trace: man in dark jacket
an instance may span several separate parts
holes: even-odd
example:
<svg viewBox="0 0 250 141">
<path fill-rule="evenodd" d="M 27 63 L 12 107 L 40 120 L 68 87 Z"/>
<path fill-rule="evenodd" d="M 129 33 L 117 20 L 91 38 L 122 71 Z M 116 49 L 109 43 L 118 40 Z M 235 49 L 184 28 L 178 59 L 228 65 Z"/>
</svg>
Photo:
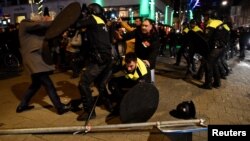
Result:
<svg viewBox="0 0 250 141">
<path fill-rule="evenodd" d="M 135 53 L 137 56 L 139 58 L 145 62 L 149 67 L 151 71 L 151 81 L 154 82 L 154 71 L 156 64 L 156 59 L 158 55 L 160 46 L 160 39 L 157 31 L 154 25 L 152 20 L 148 19 L 144 19 L 142 23 L 141 28 L 136 28 L 136 29 L 121 36 L 117 36 L 122 40 L 128 40 L 134 38 L 135 38 Z"/>
</svg>

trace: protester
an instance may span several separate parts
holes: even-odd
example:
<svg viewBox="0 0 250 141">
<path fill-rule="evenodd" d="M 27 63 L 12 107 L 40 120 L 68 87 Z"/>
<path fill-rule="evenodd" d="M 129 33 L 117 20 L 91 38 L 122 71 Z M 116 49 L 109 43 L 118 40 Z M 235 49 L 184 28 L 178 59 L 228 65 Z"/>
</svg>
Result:
<svg viewBox="0 0 250 141">
<path fill-rule="evenodd" d="M 40 16 L 37 15 L 30 20 L 24 20 L 20 23 L 19 34 L 20 44 L 21 48 L 20 48 L 23 59 L 23 64 L 31 74 L 31 79 L 32 81 L 23 98 L 21 102 L 18 106 L 16 110 L 17 113 L 23 112 L 23 111 L 31 109 L 35 107 L 30 105 L 29 104 L 32 98 L 42 86 L 44 86 L 48 94 L 50 99 L 55 107 L 57 111 L 57 114 L 61 115 L 68 111 L 69 111 L 70 107 L 65 105 L 66 104 L 61 103 L 59 96 L 57 94 L 56 89 L 49 75 L 52 74 L 56 67 L 52 64 L 46 64 L 42 57 L 42 49 L 44 46 L 48 46 L 48 42 L 46 41 L 44 36 L 46 30 L 49 26 L 51 22 L 49 22 L 49 18 L 44 18 Z"/>
</svg>

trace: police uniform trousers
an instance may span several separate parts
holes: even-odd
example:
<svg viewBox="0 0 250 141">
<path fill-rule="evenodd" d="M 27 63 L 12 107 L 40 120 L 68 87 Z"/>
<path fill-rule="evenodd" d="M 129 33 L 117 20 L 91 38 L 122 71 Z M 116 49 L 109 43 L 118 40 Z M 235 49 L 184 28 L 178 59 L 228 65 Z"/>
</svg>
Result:
<svg viewBox="0 0 250 141">
<path fill-rule="evenodd" d="M 108 93 L 106 87 L 106 83 L 110 76 L 112 72 L 111 69 L 112 63 L 111 61 L 102 64 L 92 63 L 86 66 L 86 69 L 81 76 L 79 83 L 79 88 L 82 102 L 83 102 L 84 111 L 88 113 L 91 111 L 93 104 L 93 100 L 92 93 L 90 87 L 93 81 L 94 82 L 99 92 L 100 99 L 104 102 L 108 103 L 109 102 L 107 96 L 108 98 Z M 110 108 L 112 107 L 107 107 Z M 111 109 L 106 109 L 109 110 Z"/>
<path fill-rule="evenodd" d="M 216 48 L 212 49 L 210 53 L 209 53 L 207 58 L 206 59 L 207 63 L 206 64 L 205 70 L 206 68 L 205 79 L 205 83 L 204 85 L 212 86 L 213 85 L 217 85 L 217 86 L 221 84 L 220 79 L 220 75 L 218 65 L 218 60 L 220 56 L 221 56 L 224 51 L 224 48 L 220 47 L 222 48 Z"/>
</svg>

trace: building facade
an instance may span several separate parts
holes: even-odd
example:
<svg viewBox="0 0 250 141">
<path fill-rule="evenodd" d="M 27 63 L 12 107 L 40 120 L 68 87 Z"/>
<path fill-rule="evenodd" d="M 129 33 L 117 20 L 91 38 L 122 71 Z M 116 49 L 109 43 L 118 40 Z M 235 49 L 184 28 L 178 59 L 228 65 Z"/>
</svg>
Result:
<svg viewBox="0 0 250 141">
<path fill-rule="evenodd" d="M 6 0 L 1 1 L 0 17 L 1 16 L 2 16 L 2 20 L 7 19 L 9 20 L 6 22 L 14 23 L 18 23 L 23 19 L 30 18 L 31 14 L 34 13 L 38 13 L 38 7 L 41 6 L 37 3 L 42 0 L 34 0 L 30 0 L 30 1 L 29 5 L 28 3 L 24 4 L 19 0 L 13 5 Z M 102 0 L 101 3 L 102 6 L 105 7 L 105 10 L 112 10 L 115 8 L 117 15 L 115 16 L 131 16 L 131 10 L 133 13 L 133 17 L 139 16 L 139 10 L 140 4 L 144 2 L 146 0 L 130 0 L 124 1 L 126 0 Z M 43 7 L 48 7 L 53 16 L 55 16 L 65 7 L 69 4 L 73 2 L 78 2 L 81 4 L 86 3 L 87 5 L 91 3 L 96 2 L 96 0 L 43 0 Z M 162 0 L 148 0 L 151 1 L 149 2 L 154 1 L 155 14 L 159 21 L 163 19 L 164 19 L 164 14 L 167 3 L 166 1 Z"/>
</svg>

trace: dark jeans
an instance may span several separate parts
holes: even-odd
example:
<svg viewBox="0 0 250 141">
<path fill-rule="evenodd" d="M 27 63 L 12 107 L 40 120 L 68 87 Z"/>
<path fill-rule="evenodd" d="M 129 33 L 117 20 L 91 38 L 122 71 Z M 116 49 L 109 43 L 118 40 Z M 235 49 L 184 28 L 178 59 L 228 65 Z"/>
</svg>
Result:
<svg viewBox="0 0 250 141">
<path fill-rule="evenodd" d="M 56 92 L 56 89 L 52 81 L 49 76 L 52 73 L 48 72 L 43 72 L 39 73 L 36 73 L 31 75 L 32 82 L 25 94 L 25 95 L 22 99 L 20 106 L 27 106 L 29 103 L 31 99 L 41 87 L 42 86 L 44 86 L 47 92 L 49 97 L 56 109 L 61 109 L 63 105 L 60 100 Z"/>
</svg>

